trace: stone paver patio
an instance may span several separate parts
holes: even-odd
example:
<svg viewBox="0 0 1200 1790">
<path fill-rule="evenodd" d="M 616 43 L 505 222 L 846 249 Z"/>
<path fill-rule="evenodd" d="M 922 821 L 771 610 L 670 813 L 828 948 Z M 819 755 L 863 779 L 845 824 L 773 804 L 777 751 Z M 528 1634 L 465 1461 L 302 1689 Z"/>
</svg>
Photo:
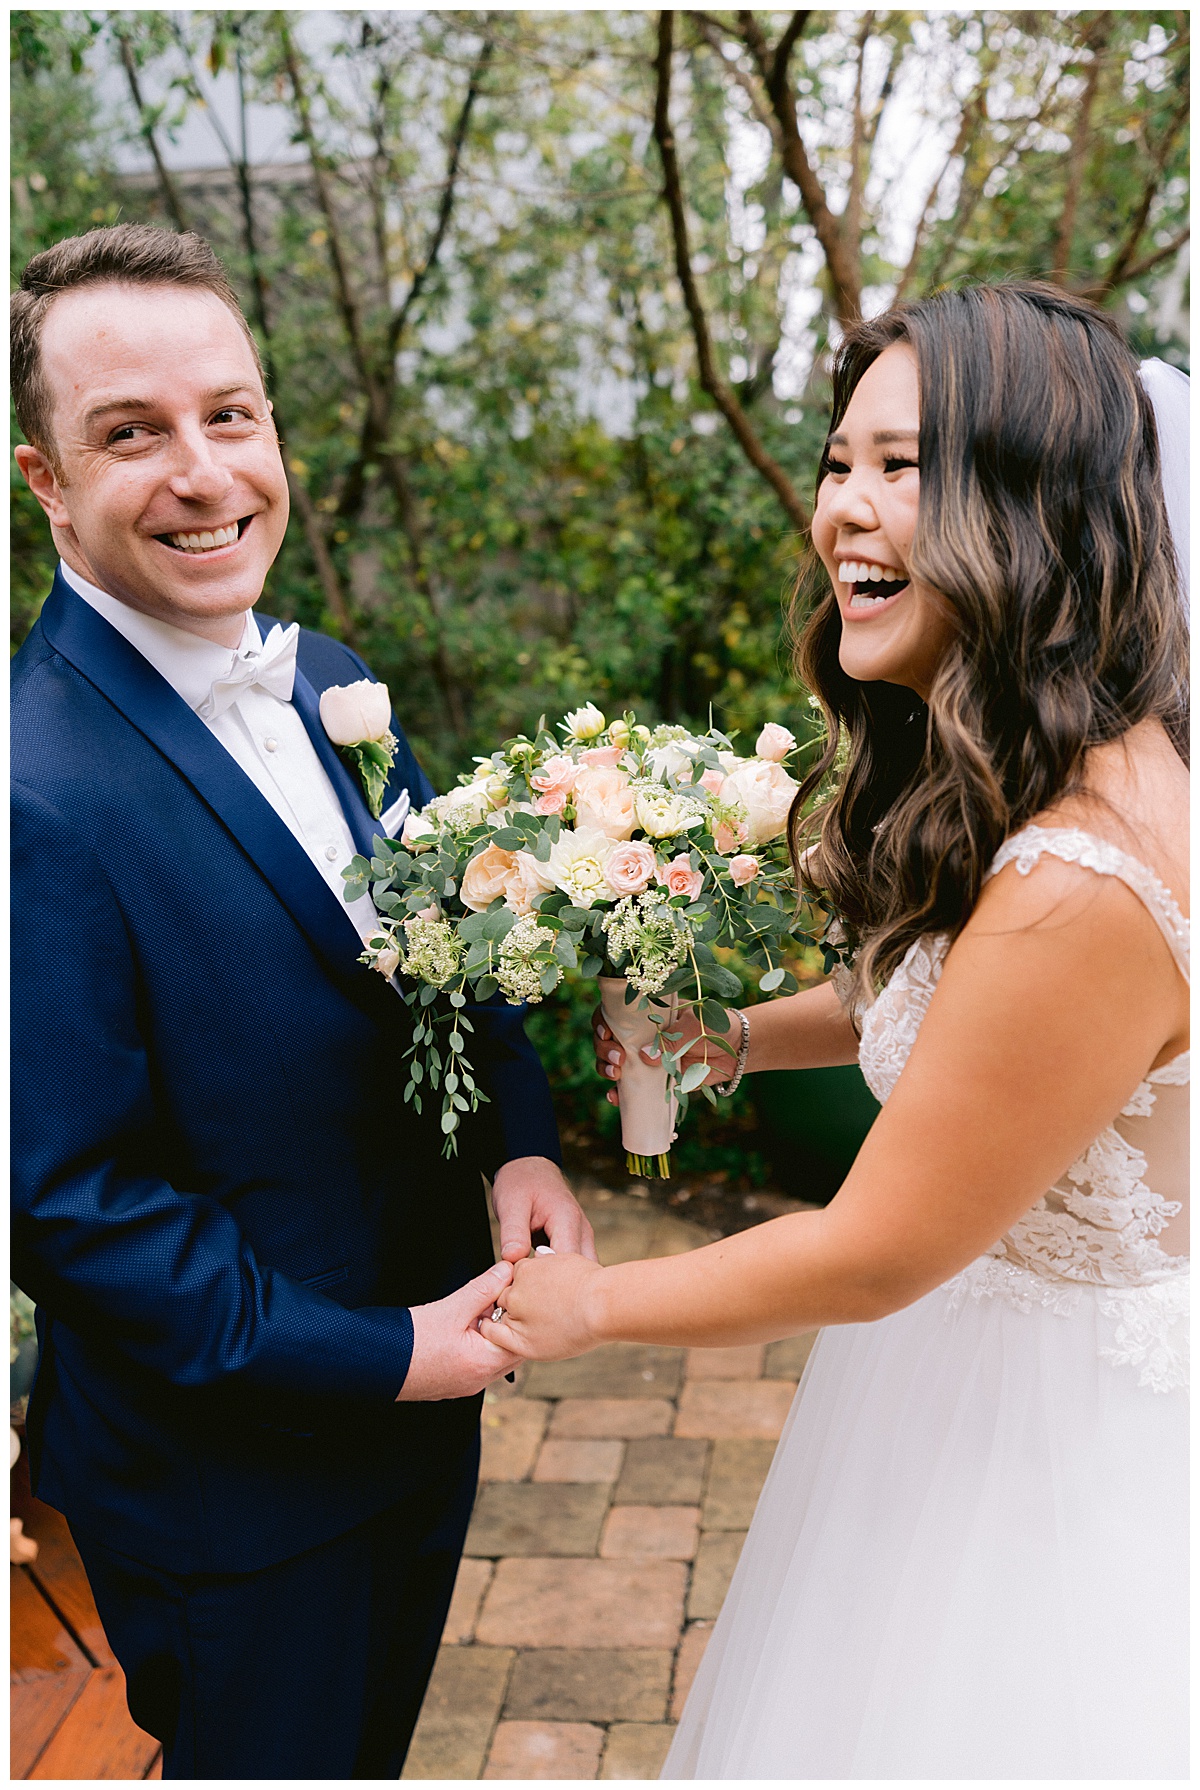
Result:
<svg viewBox="0 0 1200 1790">
<path fill-rule="evenodd" d="M 484 1408 L 482 1480 L 443 1642 L 404 1773 L 405 1779 L 655 1779 L 707 1637 L 720 1608 L 811 1342 L 808 1336 L 760 1347 L 689 1351 L 618 1343 L 569 1362 L 532 1365 L 488 1393 Z M 708 1233 L 627 1194 L 582 1193 L 605 1262 L 682 1252 L 710 1240 Z"/>
</svg>

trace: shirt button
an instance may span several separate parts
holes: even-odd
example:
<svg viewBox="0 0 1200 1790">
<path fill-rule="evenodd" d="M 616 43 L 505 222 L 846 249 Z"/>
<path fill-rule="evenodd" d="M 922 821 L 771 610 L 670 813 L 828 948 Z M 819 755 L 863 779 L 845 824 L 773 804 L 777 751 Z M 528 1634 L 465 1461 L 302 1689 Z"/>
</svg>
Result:
<svg viewBox="0 0 1200 1790">
<path fill-rule="evenodd" d="M 333 845 L 330 845 L 325 848 L 325 853 L 326 859 L 332 862 L 336 860 L 339 855 L 339 848 Z"/>
<path fill-rule="evenodd" d="M 278 739 L 271 737 L 265 739 L 263 743 L 266 751 L 273 753 L 278 749 Z"/>
</svg>

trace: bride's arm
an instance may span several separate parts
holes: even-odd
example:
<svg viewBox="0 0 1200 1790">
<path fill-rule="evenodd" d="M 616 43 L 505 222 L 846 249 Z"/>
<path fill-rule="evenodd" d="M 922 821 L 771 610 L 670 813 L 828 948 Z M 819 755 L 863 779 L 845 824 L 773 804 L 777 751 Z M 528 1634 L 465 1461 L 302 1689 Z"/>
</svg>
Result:
<svg viewBox="0 0 1200 1790">
<path fill-rule="evenodd" d="M 522 1354 L 563 1357 L 614 1339 L 707 1347 L 772 1339 L 822 1325 L 875 1319 L 908 1305 L 956 1273 L 1010 1228 L 1112 1120 L 1156 1060 L 1174 1054 L 1186 1039 L 1187 993 L 1160 933 L 1136 897 L 1120 881 L 1045 858 L 1027 878 L 1010 867 L 991 883 L 951 953 L 906 1067 L 833 1202 L 824 1211 L 783 1217 L 682 1256 L 602 1268 L 571 1258 L 541 1258 L 518 1265 L 494 1339 Z"/>
<path fill-rule="evenodd" d="M 746 1009 L 750 1023 L 750 1038 L 745 1073 L 784 1069 L 804 1069 L 857 1063 L 858 1039 L 849 1016 L 830 981 L 811 989 Z M 619 1081 L 624 1054 L 597 1009 L 594 1019 L 598 1064 L 611 1081 Z M 683 1058 L 683 1067 L 705 1059 L 710 1065 L 708 1081 L 726 1081 L 732 1070 L 732 1058 L 718 1047 L 697 1045 Z M 689 1032 L 699 1032 L 698 1024 L 689 1012 L 681 1016 L 681 1025 Z M 736 1045 L 740 1034 L 736 1024 L 732 1024 L 726 1040 Z"/>
</svg>

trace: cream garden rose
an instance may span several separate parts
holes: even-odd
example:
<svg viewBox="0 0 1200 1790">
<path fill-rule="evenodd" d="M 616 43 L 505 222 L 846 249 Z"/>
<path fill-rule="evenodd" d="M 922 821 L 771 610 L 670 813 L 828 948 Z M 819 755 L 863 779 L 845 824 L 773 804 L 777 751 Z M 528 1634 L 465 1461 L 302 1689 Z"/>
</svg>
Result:
<svg viewBox="0 0 1200 1790">
<path fill-rule="evenodd" d="M 720 792 L 720 800 L 726 804 L 739 806 L 746 816 L 747 834 L 745 842 L 756 845 L 765 843 L 783 833 L 792 801 L 799 786 L 778 763 L 754 758 L 739 766 L 726 777 Z"/>
<path fill-rule="evenodd" d="M 401 842 L 408 850 L 419 853 L 430 849 L 437 843 L 438 829 L 424 814 L 410 812 L 405 818 L 401 834 Z"/>
<path fill-rule="evenodd" d="M 387 685 L 365 679 L 345 686 L 332 686 L 321 694 L 319 705 L 320 720 L 329 738 L 338 746 L 350 746 L 366 742 L 383 740 L 390 730 L 391 705 Z"/>
<path fill-rule="evenodd" d="M 506 881 L 504 894 L 507 907 L 523 918 L 532 912 L 534 900 L 541 894 L 547 893 L 555 887 L 554 877 L 547 864 L 542 864 L 531 852 L 519 851 L 514 854 L 513 867 Z"/>
<path fill-rule="evenodd" d="M 548 864 L 556 887 L 568 895 L 573 905 L 588 909 L 597 899 L 608 899 L 610 892 L 605 873 L 606 864 L 614 843 L 603 833 L 596 829 L 564 830 L 551 848 Z"/>
</svg>

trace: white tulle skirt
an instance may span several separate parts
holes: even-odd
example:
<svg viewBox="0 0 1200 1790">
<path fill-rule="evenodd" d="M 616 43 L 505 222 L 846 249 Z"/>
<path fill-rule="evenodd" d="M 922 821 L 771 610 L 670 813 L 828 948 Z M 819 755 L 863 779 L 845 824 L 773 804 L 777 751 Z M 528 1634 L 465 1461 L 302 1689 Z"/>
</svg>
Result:
<svg viewBox="0 0 1200 1790">
<path fill-rule="evenodd" d="M 1158 1393 L 1140 1382 L 1139 1367 L 1104 1360 L 1118 1328 L 1089 1287 L 1069 1316 L 1039 1306 L 1024 1312 L 999 1297 L 956 1301 L 944 1287 L 883 1322 L 825 1330 L 813 1349 L 721 1615 L 711 1637 L 662 1775 L 666 1778 L 1048 1778 L 1149 1779 L 1187 1777 L 1188 1400 L 1184 1387 Z"/>
</svg>

